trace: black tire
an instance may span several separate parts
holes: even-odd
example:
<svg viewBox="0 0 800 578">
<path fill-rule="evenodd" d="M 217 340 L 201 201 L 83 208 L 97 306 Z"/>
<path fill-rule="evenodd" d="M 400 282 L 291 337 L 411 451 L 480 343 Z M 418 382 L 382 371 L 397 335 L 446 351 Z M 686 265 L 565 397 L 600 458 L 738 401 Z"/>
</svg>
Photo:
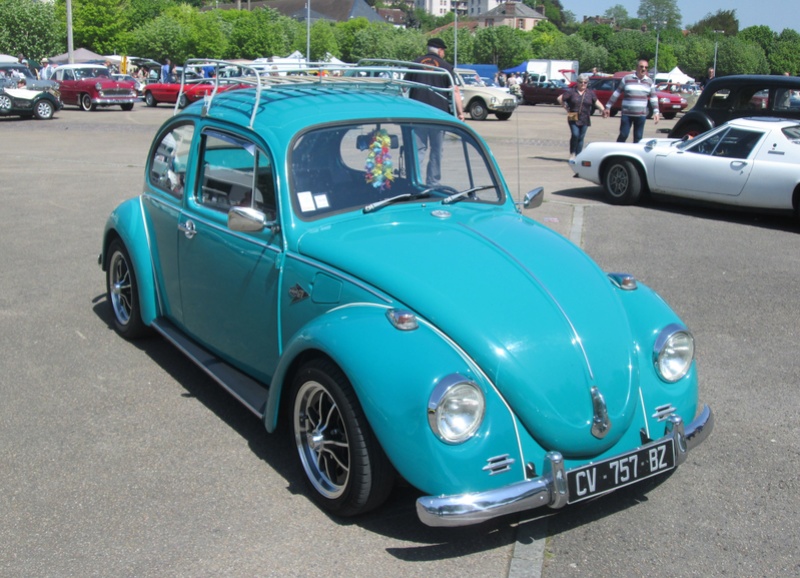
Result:
<svg viewBox="0 0 800 578">
<path fill-rule="evenodd" d="M 642 181 L 640 173 L 630 160 L 622 159 L 612 159 L 607 165 L 604 171 L 603 178 L 603 184 L 607 199 L 612 204 L 620 205 L 633 204 L 640 199 L 642 191 Z"/>
<path fill-rule="evenodd" d="M 96 110 L 96 104 L 92 103 L 91 96 L 87 93 L 82 93 L 79 98 L 79 102 L 80 108 L 84 111 L 92 111 Z"/>
<path fill-rule="evenodd" d="M 150 91 L 146 91 L 145 94 L 144 98 L 146 106 L 150 107 L 154 107 L 158 104 L 154 97 Z"/>
<path fill-rule="evenodd" d="M 504 121 L 508 120 L 512 116 L 512 112 L 496 112 L 495 115 L 499 120 Z"/>
<path fill-rule="evenodd" d="M 473 120 L 484 120 L 488 117 L 489 111 L 486 105 L 483 100 L 477 98 L 471 102 L 469 106 L 469 111 L 470 115 Z"/>
<path fill-rule="evenodd" d="M 34 114 L 37 119 L 42 120 L 48 120 L 53 118 L 54 112 L 54 108 L 51 102 L 46 99 L 42 99 L 34 104 Z"/>
<path fill-rule="evenodd" d="M 131 111 L 134 107 L 134 103 L 123 103 L 125 104 L 121 104 L 120 106 L 123 111 Z"/>
<path fill-rule="evenodd" d="M 123 337 L 127 339 L 133 339 L 144 336 L 148 331 L 141 318 L 141 313 L 136 276 L 131 259 L 124 245 L 118 238 L 110 243 L 107 254 L 106 271 L 107 298 L 112 310 L 114 326 L 115 330 Z"/>
<path fill-rule="evenodd" d="M 610 116 L 615 117 L 619 112 L 619 110 L 617 109 L 611 109 L 610 112 Z"/>
<path fill-rule="evenodd" d="M 693 138 L 705 132 L 705 129 L 698 124 L 694 123 L 689 123 L 680 128 L 679 130 L 670 135 L 670 138 L 685 138 L 683 137 Z"/>
<path fill-rule="evenodd" d="M 187 96 L 185 94 L 181 94 L 178 101 L 178 105 L 181 109 L 186 107 L 189 103 Z"/>
<path fill-rule="evenodd" d="M 668 112 L 663 114 L 663 118 L 666 120 L 671 120 L 675 118 L 677 114 L 678 113 L 672 112 Z"/>
<path fill-rule="evenodd" d="M 395 472 L 370 428 L 350 383 L 340 369 L 328 359 L 318 359 L 305 364 L 293 378 L 290 400 L 292 437 L 298 452 L 299 459 L 314 501 L 330 513 L 345 517 L 362 514 L 381 506 L 394 487 Z"/>
</svg>

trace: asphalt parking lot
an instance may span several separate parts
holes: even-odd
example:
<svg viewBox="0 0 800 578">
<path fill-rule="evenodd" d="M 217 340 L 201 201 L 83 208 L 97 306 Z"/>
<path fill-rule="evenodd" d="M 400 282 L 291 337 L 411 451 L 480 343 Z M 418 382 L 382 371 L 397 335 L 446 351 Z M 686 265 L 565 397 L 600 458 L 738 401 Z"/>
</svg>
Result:
<svg viewBox="0 0 800 578">
<path fill-rule="evenodd" d="M 658 291 L 693 330 L 697 342 L 702 401 L 711 405 L 717 418 L 714 433 L 673 475 L 578 506 L 453 530 L 426 528 L 415 518 L 413 489 L 399 487 L 385 508 L 360 519 L 343 521 L 328 517 L 304 496 L 301 476 L 282 436 L 268 436 L 255 418 L 162 339 L 126 343 L 111 330 L 103 276 L 96 263 L 105 218 L 120 201 L 140 193 L 146 153 L 156 128 L 171 114 L 171 108 L 137 106 L 130 112 L 104 108 L 90 114 L 67 107 L 50 122 L 0 118 L 0 390 L 0 576 L 331 576 L 655 576 L 800 576 L 800 421 L 798 407 L 800 308 L 800 229 L 788 218 L 689 206 L 659 199 L 644 206 L 618 207 L 603 203 L 599 188 L 573 178 L 566 164 L 568 132 L 562 109 L 547 106 L 523 107 L 508 121 L 467 122 L 489 142 L 515 196 L 544 184 L 545 204 L 528 214 L 581 245 L 604 269 L 631 273 Z M 618 120 L 596 118 L 586 140 L 614 140 Z M 646 138 L 675 121 L 647 122 Z"/>
</svg>

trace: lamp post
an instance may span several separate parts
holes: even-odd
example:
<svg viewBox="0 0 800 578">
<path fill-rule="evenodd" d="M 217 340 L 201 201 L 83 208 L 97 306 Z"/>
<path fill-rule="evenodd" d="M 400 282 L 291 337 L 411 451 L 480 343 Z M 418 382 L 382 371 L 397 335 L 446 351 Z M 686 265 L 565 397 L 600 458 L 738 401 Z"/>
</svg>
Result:
<svg viewBox="0 0 800 578">
<path fill-rule="evenodd" d="M 311 14 L 310 4 L 311 0 L 306 0 L 307 16 L 307 41 L 306 60 L 308 65 L 311 61 L 310 56 L 310 35 L 311 31 L 310 12 Z"/>
<path fill-rule="evenodd" d="M 717 55 L 718 45 L 717 34 L 724 34 L 724 30 L 713 30 L 713 31 L 715 35 L 715 45 L 714 54 L 713 69 L 714 75 L 716 78 L 716 71 Z"/>
<path fill-rule="evenodd" d="M 458 8 L 460 0 L 455 0 L 455 9 L 454 32 L 454 68 L 457 67 L 458 59 Z"/>
<path fill-rule="evenodd" d="M 658 56 L 660 36 L 660 28 L 667 23 L 660 21 L 655 23 L 656 28 L 657 32 L 657 40 L 656 45 L 654 66 L 653 77 L 654 82 L 656 77 L 658 73 Z"/>
</svg>

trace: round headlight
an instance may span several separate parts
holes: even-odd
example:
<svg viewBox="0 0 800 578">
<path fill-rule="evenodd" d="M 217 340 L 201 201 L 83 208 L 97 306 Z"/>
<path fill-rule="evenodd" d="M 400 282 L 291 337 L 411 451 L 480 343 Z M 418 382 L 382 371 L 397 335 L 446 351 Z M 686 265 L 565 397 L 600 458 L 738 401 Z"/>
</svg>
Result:
<svg viewBox="0 0 800 578">
<path fill-rule="evenodd" d="M 685 327 L 673 324 L 663 329 L 655 343 L 654 352 L 654 363 L 659 376 L 664 380 L 671 383 L 677 381 L 686 375 L 694 358 L 694 341 L 692 336 Z"/>
<path fill-rule="evenodd" d="M 431 395 L 427 408 L 429 425 L 434 433 L 443 441 L 450 444 L 460 444 L 472 437 L 481 425 L 485 409 L 485 400 L 481 389 L 474 383 L 459 375 L 454 374 L 444 378 L 439 382 Z"/>
<path fill-rule="evenodd" d="M 99 82 L 98 81 L 95 85 L 95 89 L 98 91 L 101 91 L 102 89 L 102 84 Z"/>
</svg>

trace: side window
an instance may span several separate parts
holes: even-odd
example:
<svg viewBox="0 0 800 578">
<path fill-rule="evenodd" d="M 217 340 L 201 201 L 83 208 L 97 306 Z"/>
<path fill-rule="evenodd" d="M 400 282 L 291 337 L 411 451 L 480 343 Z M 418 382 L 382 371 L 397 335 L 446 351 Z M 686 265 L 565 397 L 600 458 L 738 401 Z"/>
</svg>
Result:
<svg viewBox="0 0 800 578">
<path fill-rule="evenodd" d="M 267 221 L 276 220 L 276 206 L 274 181 L 270 157 L 252 142 L 224 132 L 209 130 L 202 135 L 201 161 L 202 173 L 196 199 L 199 204 L 225 213 L 233 206 L 252 207 L 266 214 Z"/>
<path fill-rule="evenodd" d="M 712 94 L 708 101 L 707 100 L 706 108 L 717 109 L 724 109 L 729 108 L 730 98 L 730 89 L 721 89 Z"/>
<path fill-rule="evenodd" d="M 763 133 L 732 128 L 726 134 L 723 140 L 717 147 L 713 154 L 716 156 L 734 159 L 744 159 L 748 158 L 756 145 L 762 137 Z"/>
<path fill-rule="evenodd" d="M 759 132 L 742 130 L 740 129 L 732 128 L 728 130 L 715 133 L 690 147 L 687 150 L 694 153 L 726 158 L 737 159 L 744 159 L 748 158 L 754 148 L 760 140 L 763 133 Z"/>
<path fill-rule="evenodd" d="M 155 187 L 162 190 L 179 199 L 183 196 L 187 163 L 195 126 L 191 124 L 183 124 L 173 128 L 162 137 L 155 149 L 149 163 L 149 181 Z"/>
</svg>

